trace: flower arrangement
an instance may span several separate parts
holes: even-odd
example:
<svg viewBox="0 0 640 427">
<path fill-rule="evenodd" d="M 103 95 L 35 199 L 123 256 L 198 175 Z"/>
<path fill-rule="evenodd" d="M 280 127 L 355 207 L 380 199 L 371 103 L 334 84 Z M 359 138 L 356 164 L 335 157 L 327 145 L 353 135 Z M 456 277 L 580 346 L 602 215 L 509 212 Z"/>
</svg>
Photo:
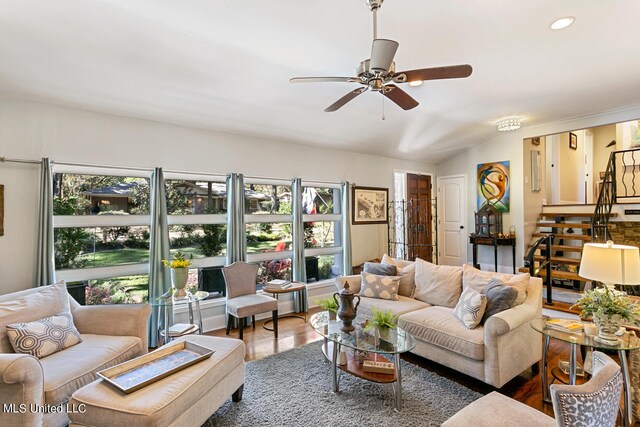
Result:
<svg viewBox="0 0 640 427">
<path fill-rule="evenodd" d="M 173 260 L 171 261 L 166 260 L 162 260 L 162 262 L 165 267 L 169 267 L 173 269 L 185 269 L 189 267 L 192 263 L 191 262 L 193 255 L 188 259 L 180 252 L 176 252 Z"/>
<path fill-rule="evenodd" d="M 581 309 L 580 317 L 585 318 L 603 316 L 612 316 L 617 315 L 624 320 L 634 322 L 640 319 L 640 307 L 629 298 L 625 293 L 606 287 L 600 287 L 584 293 L 582 297 L 572 307 Z"/>
</svg>

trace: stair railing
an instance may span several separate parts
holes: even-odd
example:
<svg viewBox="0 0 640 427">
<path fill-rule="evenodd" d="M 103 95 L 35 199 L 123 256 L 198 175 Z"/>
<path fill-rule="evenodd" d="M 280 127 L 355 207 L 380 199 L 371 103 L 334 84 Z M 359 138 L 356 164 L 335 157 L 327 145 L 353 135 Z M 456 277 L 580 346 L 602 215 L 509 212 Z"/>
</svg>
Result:
<svg viewBox="0 0 640 427">
<path fill-rule="evenodd" d="M 551 258 L 551 247 L 555 237 L 552 233 L 539 238 L 533 246 L 529 250 L 524 259 L 524 265 L 529 268 L 530 274 L 533 277 L 540 277 L 540 272 L 546 267 L 546 272 L 544 280 L 544 284 L 546 288 L 547 296 L 546 300 L 548 305 L 553 305 L 552 296 Z M 542 263 L 541 262 L 536 270 L 535 266 L 535 253 L 543 243 L 545 246 L 545 259 Z"/>
<path fill-rule="evenodd" d="M 640 197 L 640 171 L 638 167 L 640 164 L 640 148 L 632 148 L 634 149 L 620 150 L 611 152 L 598 198 L 591 225 L 592 241 L 597 242 L 604 242 L 612 239 L 608 224 L 613 204 L 620 198 L 636 198 Z M 620 171 L 617 170 L 617 165 L 620 165 Z"/>
</svg>

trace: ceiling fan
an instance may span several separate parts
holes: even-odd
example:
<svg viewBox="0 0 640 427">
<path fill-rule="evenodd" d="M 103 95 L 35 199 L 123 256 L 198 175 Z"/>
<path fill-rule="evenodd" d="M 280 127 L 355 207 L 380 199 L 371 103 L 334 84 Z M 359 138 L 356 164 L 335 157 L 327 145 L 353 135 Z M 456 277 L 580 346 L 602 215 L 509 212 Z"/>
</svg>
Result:
<svg viewBox="0 0 640 427">
<path fill-rule="evenodd" d="M 417 101 L 395 84 L 429 80 L 457 78 L 465 78 L 471 75 L 473 69 L 469 64 L 411 70 L 396 72 L 395 67 L 394 57 L 399 45 L 396 41 L 377 38 L 377 12 L 381 7 L 384 0 L 366 0 L 368 6 L 373 14 L 373 40 L 370 58 L 363 61 L 358 65 L 356 77 L 295 77 L 290 79 L 290 83 L 325 82 L 338 82 L 357 83 L 361 86 L 350 92 L 325 109 L 324 112 L 335 112 L 347 103 L 368 90 L 379 92 L 405 110 L 410 110 L 419 105 Z"/>
</svg>

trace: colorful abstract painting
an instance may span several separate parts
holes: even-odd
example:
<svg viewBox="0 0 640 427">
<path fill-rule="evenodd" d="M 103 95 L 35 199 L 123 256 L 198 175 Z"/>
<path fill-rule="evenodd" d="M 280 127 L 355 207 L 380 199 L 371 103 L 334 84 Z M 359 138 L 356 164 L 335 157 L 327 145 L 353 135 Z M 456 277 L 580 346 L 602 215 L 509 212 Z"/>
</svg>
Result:
<svg viewBox="0 0 640 427">
<path fill-rule="evenodd" d="M 498 211 L 505 212 L 509 212 L 510 208 L 510 161 L 503 161 L 497 162 L 478 164 L 477 169 L 477 205 L 479 210 L 484 206 L 488 204 L 494 206 Z"/>
</svg>

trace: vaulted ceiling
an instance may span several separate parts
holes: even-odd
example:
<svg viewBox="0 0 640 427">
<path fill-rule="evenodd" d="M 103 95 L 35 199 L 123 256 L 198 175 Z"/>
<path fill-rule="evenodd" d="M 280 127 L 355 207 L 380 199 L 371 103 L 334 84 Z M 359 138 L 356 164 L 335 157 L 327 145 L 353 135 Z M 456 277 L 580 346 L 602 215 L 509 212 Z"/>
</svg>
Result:
<svg viewBox="0 0 640 427">
<path fill-rule="evenodd" d="M 416 109 L 404 111 L 388 101 L 383 104 L 380 94 L 365 93 L 335 113 L 323 113 L 324 108 L 355 87 L 348 83 L 289 84 L 289 77 L 313 75 L 353 76 L 358 62 L 369 57 L 372 34 L 371 14 L 363 0 L 18 0 L 0 0 L 0 91 L 6 95 L 103 112 L 328 147 L 436 163 L 495 135 L 497 119 L 519 115 L 527 126 L 640 105 L 639 2 L 635 0 L 386 0 L 379 14 L 379 36 L 396 40 L 401 44 L 395 59 L 399 70 L 468 63 L 475 69 L 468 79 L 430 81 L 419 87 L 403 87 L 421 103 Z M 577 21 L 564 31 L 550 31 L 549 24 L 558 17 L 573 15 Z"/>
</svg>

